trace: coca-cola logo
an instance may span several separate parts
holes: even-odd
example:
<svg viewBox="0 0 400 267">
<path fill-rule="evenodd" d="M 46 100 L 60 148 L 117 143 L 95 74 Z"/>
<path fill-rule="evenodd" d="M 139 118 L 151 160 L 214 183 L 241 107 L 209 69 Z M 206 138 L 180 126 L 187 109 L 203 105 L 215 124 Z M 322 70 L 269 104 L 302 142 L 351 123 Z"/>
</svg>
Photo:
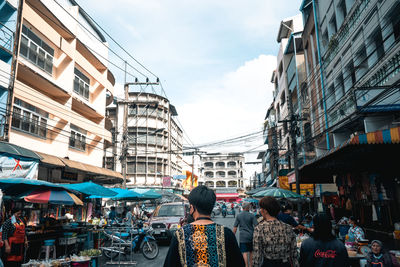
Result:
<svg viewBox="0 0 400 267">
<path fill-rule="evenodd" d="M 317 258 L 332 258 L 332 259 L 336 257 L 336 251 L 334 250 L 321 251 L 318 249 L 317 251 L 316 249 L 314 256 Z"/>
</svg>

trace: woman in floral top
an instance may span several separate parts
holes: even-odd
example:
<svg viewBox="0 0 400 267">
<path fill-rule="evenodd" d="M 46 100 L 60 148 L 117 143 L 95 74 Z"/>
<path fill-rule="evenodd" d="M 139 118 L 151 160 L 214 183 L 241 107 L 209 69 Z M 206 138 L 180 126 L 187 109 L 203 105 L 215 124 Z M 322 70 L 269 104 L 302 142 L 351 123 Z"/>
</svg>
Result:
<svg viewBox="0 0 400 267">
<path fill-rule="evenodd" d="M 358 227 L 358 219 L 357 221 L 354 217 L 350 217 L 349 222 L 349 223 L 351 226 L 348 232 L 348 242 L 356 242 L 365 238 L 365 234 L 363 230 L 359 225 Z"/>
<path fill-rule="evenodd" d="M 280 221 L 276 217 L 280 210 L 280 206 L 277 200 L 272 197 L 264 197 L 259 201 L 261 215 L 263 216 L 264 220 L 254 228 L 253 243 L 253 266 L 256 267 L 273 267 L 295 267 L 299 266 L 298 261 L 298 256 L 296 242 L 296 237 L 291 226 Z"/>
</svg>

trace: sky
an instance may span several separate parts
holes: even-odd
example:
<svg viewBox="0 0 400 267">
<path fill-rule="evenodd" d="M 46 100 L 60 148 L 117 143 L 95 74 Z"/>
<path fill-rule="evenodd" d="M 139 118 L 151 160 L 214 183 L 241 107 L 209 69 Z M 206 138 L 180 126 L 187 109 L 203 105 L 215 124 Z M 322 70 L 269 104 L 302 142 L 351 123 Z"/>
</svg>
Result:
<svg viewBox="0 0 400 267">
<path fill-rule="evenodd" d="M 185 133 L 185 146 L 188 141 L 196 145 L 213 142 L 261 131 L 267 109 L 272 101 L 273 86 L 270 82 L 272 72 L 276 67 L 276 57 L 279 46 L 276 39 L 281 19 L 298 15 L 301 0 L 276 1 L 272 0 L 97 0 L 77 0 L 78 4 L 114 39 L 137 60 L 153 73 L 160 78 L 167 97 L 176 108 L 178 113 L 178 119 Z M 263 142 L 262 136 L 251 142 L 238 144 L 234 147 L 216 147 L 212 152 L 224 152 L 231 150 L 236 152 L 259 151 Z M 130 58 L 107 36 L 110 47 L 151 80 L 155 78 Z M 124 77 L 123 71 L 110 67 L 117 79 L 117 91 L 116 95 L 120 95 Z M 261 165 L 250 165 L 246 173 L 261 172 Z M 144 81 L 145 77 L 128 65 L 128 72 Z M 124 62 L 110 53 L 110 60 L 123 68 Z M 254 161 L 257 153 L 247 153 L 245 161 Z M 162 91 L 160 86 L 154 90 Z M 128 75 L 127 80 L 134 79 Z"/>
</svg>

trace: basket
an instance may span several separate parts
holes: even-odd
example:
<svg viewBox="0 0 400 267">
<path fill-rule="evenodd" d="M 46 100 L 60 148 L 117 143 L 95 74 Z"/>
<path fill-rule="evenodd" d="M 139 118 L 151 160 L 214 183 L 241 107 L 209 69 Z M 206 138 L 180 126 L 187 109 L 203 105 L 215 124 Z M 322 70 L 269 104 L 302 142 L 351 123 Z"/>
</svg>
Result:
<svg viewBox="0 0 400 267">
<path fill-rule="evenodd" d="M 59 244 L 62 245 L 68 245 L 75 244 L 77 242 L 77 238 L 76 237 L 72 237 L 68 238 L 69 237 L 65 237 L 63 238 L 59 238 Z"/>
</svg>

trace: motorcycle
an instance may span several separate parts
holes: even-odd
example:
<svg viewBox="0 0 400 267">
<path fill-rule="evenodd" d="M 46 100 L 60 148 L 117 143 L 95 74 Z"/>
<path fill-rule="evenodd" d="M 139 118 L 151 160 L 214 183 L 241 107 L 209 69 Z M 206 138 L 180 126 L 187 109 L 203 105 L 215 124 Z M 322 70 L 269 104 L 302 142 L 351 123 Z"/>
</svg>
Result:
<svg viewBox="0 0 400 267">
<path fill-rule="evenodd" d="M 226 208 L 222 208 L 222 216 L 225 218 L 227 214 L 227 209 Z"/>
<path fill-rule="evenodd" d="M 158 256 L 159 250 L 158 244 L 152 234 L 154 231 L 151 227 L 147 229 L 143 229 L 143 224 L 136 229 L 130 229 L 127 231 L 120 231 L 127 229 L 119 229 L 119 231 L 114 232 L 106 229 L 104 232 L 106 239 L 103 246 L 101 248 L 105 257 L 109 259 L 114 259 L 121 254 L 125 256 L 131 253 L 131 251 L 135 253 L 142 252 L 144 257 L 150 260 L 154 259 Z"/>
</svg>

